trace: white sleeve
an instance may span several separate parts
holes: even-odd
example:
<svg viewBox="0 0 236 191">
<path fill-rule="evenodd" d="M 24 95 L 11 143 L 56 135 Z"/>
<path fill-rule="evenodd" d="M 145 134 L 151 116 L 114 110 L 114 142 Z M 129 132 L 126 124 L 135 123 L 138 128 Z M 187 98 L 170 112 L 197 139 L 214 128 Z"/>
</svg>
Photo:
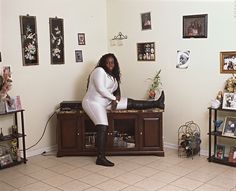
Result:
<svg viewBox="0 0 236 191">
<path fill-rule="evenodd" d="M 95 86 L 97 91 L 104 97 L 105 97 L 111 100 L 116 100 L 116 98 L 113 94 L 108 91 L 106 87 L 105 88 L 107 74 L 106 73 L 102 68 L 97 68 L 99 69 L 94 70 L 94 75 L 93 82 Z"/>
</svg>

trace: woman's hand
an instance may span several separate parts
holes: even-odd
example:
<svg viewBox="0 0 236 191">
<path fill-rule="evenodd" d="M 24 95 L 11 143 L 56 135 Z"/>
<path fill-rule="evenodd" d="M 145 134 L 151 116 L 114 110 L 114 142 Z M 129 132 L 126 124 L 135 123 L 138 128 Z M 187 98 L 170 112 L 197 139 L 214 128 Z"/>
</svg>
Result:
<svg viewBox="0 0 236 191">
<path fill-rule="evenodd" d="M 111 106 L 111 110 L 116 110 L 118 102 L 118 100 L 112 100 Z"/>
</svg>

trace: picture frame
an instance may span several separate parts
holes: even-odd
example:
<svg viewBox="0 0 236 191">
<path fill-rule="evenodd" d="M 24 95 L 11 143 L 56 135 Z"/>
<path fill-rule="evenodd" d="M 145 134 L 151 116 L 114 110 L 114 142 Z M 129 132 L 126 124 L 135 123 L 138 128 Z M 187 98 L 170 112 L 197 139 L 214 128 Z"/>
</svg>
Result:
<svg viewBox="0 0 236 191">
<path fill-rule="evenodd" d="M 0 156 L 0 166 L 3 167 L 12 163 L 13 162 L 12 158 L 10 154 L 5 154 L 7 155 Z"/>
<path fill-rule="evenodd" d="M 76 62 L 83 62 L 83 59 L 82 50 L 75 50 L 75 58 Z"/>
<path fill-rule="evenodd" d="M 236 110 L 236 93 L 229 93 L 227 92 L 223 94 L 223 98 L 222 109 L 235 110 Z"/>
<path fill-rule="evenodd" d="M 141 22 L 142 30 L 151 30 L 152 29 L 151 22 L 151 12 L 144 12 L 146 13 L 141 13 Z"/>
<path fill-rule="evenodd" d="M 85 41 L 85 33 L 78 33 L 78 44 L 81 45 L 85 45 L 86 44 Z"/>
<path fill-rule="evenodd" d="M 155 61 L 155 42 L 146 42 L 142 43 L 137 43 L 137 60 L 140 61 Z"/>
<path fill-rule="evenodd" d="M 215 158 L 222 160 L 224 159 L 225 155 L 225 145 L 217 144 L 216 143 L 215 150 Z"/>
<path fill-rule="evenodd" d="M 197 15 L 189 15 L 183 16 L 183 38 L 207 38 L 207 31 L 208 19 L 208 15 L 206 14 L 199 14 Z"/>
<path fill-rule="evenodd" d="M 7 112 L 11 112 L 15 111 L 22 110 L 21 99 L 20 101 L 20 96 L 13 96 L 15 97 L 11 97 L 8 101 L 5 102 L 5 107 Z"/>
<path fill-rule="evenodd" d="M 225 118 L 222 132 L 222 136 L 224 136 L 236 138 L 236 117 L 228 116 L 226 117 Z"/>
<path fill-rule="evenodd" d="M 220 52 L 220 73 L 228 73 L 232 74 L 236 73 L 236 51 L 227 51 L 225 52 Z"/>
<path fill-rule="evenodd" d="M 36 17 L 27 15 L 28 16 L 20 16 L 20 25 L 21 37 L 22 55 L 23 66 L 26 66 L 39 65 L 38 50 L 38 45 L 37 30 Z"/>
<path fill-rule="evenodd" d="M 228 160 L 229 162 L 236 163 L 236 146 L 231 146 L 230 149 Z"/>
<path fill-rule="evenodd" d="M 64 45 L 64 28 L 63 19 L 61 18 L 57 18 L 49 18 L 50 34 L 50 48 L 51 64 L 64 64 L 65 62 Z"/>
</svg>

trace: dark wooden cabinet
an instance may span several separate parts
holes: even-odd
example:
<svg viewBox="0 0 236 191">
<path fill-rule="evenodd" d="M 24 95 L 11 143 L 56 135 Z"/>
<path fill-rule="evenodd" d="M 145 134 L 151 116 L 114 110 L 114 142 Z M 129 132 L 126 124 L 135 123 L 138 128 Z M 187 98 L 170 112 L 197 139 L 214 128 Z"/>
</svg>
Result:
<svg viewBox="0 0 236 191">
<path fill-rule="evenodd" d="M 140 111 L 128 110 L 119 110 L 117 111 L 108 112 L 108 117 L 109 125 L 107 133 L 107 148 L 106 150 L 108 155 L 125 155 L 148 154 L 164 156 L 163 144 L 162 119 L 163 110 L 144 110 Z M 58 149 L 57 156 L 80 155 L 96 155 L 96 128 L 84 111 L 61 111 L 57 113 L 58 122 L 57 127 Z"/>
</svg>

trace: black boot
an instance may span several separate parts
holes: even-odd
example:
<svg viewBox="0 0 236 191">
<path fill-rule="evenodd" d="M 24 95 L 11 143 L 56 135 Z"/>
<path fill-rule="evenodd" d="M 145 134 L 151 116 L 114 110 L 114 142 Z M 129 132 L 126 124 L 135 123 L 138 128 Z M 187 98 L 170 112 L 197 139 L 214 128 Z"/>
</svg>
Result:
<svg viewBox="0 0 236 191">
<path fill-rule="evenodd" d="M 114 166 L 114 163 L 110 162 L 107 158 L 106 160 L 105 154 L 105 150 L 107 137 L 107 126 L 103 125 L 98 125 L 96 126 L 97 128 L 97 141 L 96 139 L 97 147 L 97 156 L 96 163 L 97 165 L 108 166 Z"/>
<path fill-rule="evenodd" d="M 135 109 L 139 110 L 146 109 L 157 108 L 164 109 L 165 105 L 164 103 L 165 99 L 164 92 L 162 91 L 161 95 L 158 100 L 153 101 L 141 100 L 135 100 L 128 98 L 127 109 Z"/>
</svg>

